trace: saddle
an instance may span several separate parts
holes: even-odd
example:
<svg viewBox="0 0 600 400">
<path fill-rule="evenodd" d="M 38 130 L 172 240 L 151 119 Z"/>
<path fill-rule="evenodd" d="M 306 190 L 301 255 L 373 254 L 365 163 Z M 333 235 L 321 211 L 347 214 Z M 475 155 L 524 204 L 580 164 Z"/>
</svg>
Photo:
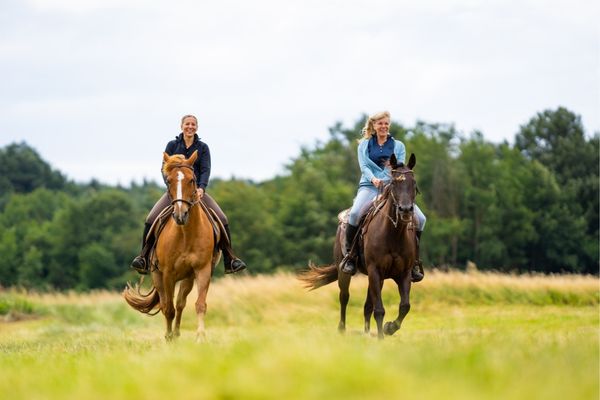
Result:
<svg viewBox="0 0 600 400">
<path fill-rule="evenodd" d="M 160 235 L 171 215 L 173 211 L 173 205 L 169 205 L 163 209 L 153 223 L 147 235 L 146 239 L 147 243 L 153 243 L 147 251 L 147 258 L 151 272 L 159 269 L 157 257 L 155 257 L 156 244 Z M 223 241 L 227 244 L 229 244 L 230 240 L 222 223 L 213 209 L 208 207 L 201 201 L 198 202 L 206 214 L 210 222 L 213 232 L 213 236 L 216 250 Z M 150 242 L 148 239 L 154 236 L 154 241 Z M 219 238 L 219 232 L 220 234 L 220 241 Z"/>
<path fill-rule="evenodd" d="M 377 214 L 384 206 L 388 200 L 380 193 L 373 201 L 365 205 L 363 215 L 359 221 L 357 228 L 357 232 L 351 245 L 350 250 L 343 258 L 349 258 L 356 257 L 357 265 L 364 265 L 364 256 L 360 250 L 362 246 L 364 236 L 365 236 L 372 221 Z M 344 233 L 348 223 L 351 207 L 342 211 L 338 215 L 338 224 Z M 345 234 L 341 234 L 339 240 L 341 241 L 340 245 L 343 250 L 345 241 Z"/>
</svg>

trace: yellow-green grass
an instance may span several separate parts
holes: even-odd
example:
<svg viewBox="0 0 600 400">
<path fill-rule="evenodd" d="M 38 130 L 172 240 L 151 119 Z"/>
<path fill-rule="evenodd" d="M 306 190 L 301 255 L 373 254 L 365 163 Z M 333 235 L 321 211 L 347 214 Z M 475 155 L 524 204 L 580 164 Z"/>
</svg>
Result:
<svg viewBox="0 0 600 400">
<path fill-rule="evenodd" d="M 227 277 L 214 282 L 209 291 L 206 340 L 195 343 L 194 291 L 189 298 L 179 341 L 165 343 L 163 315 L 148 317 L 129 308 L 118 294 L 103 292 L 87 294 L 35 294 L 10 291 L 0 293 L 0 348 L 0 399 L 157 399 L 172 398 L 195 399 L 229 398 L 270 399 L 384 399 L 599 399 L 599 285 L 596 277 L 566 276 L 518 276 L 453 273 L 429 273 L 423 282 L 412 286 L 412 307 L 400 331 L 382 341 L 362 333 L 362 310 L 367 284 L 363 276 L 353 279 L 346 335 L 336 333 L 339 311 L 336 283 L 308 293 L 292 275 L 245 277 Z M 394 283 L 388 282 L 383 289 L 388 321 L 396 316 L 399 298 Z"/>
</svg>

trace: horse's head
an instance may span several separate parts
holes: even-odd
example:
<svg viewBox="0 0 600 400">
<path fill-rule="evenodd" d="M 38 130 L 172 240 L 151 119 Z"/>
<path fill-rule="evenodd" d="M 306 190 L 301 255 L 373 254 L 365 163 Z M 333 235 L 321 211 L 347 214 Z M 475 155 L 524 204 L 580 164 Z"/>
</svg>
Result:
<svg viewBox="0 0 600 400">
<path fill-rule="evenodd" d="M 389 187 L 390 195 L 397 213 L 399 213 L 403 222 L 407 222 L 412 221 L 415 199 L 417 191 L 417 184 L 413 173 L 413 169 L 416 164 L 416 158 L 414 154 L 411 154 L 408 164 L 398 163 L 396 157 L 392 154 L 389 161 L 391 169 L 391 181 Z"/>
<path fill-rule="evenodd" d="M 189 214 L 189 209 L 197 202 L 196 183 L 196 178 L 194 172 L 193 165 L 197 158 L 197 151 L 196 150 L 188 160 L 182 155 L 176 155 L 170 156 L 166 153 L 163 153 L 163 174 L 165 177 L 169 194 L 172 200 L 173 210 L 172 216 L 178 225 L 182 225 L 186 224 Z"/>
</svg>

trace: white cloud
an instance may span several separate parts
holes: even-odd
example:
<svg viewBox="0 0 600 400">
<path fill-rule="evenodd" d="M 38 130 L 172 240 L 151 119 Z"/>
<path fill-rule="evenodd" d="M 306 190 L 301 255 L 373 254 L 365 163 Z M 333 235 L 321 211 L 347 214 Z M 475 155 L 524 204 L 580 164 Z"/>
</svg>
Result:
<svg viewBox="0 0 600 400">
<path fill-rule="evenodd" d="M 54 165 L 80 180 L 95 172 L 101 180 L 126 183 L 131 179 L 116 176 L 112 167 L 130 159 L 127 169 L 132 177 L 155 176 L 156 164 L 167 140 L 177 134 L 180 115 L 192 112 L 200 117 L 200 134 L 212 146 L 214 175 L 266 179 L 282 171 L 282 165 L 298 153 L 299 147 L 327 137 L 327 128 L 340 119 L 349 125 L 363 113 L 388 108 L 395 119 L 410 126 L 417 118 L 432 122 L 454 122 L 460 131 L 481 130 L 491 140 L 511 139 L 519 126 L 538 111 L 563 105 L 582 115 L 588 131 L 600 130 L 599 61 L 598 4 L 581 0 L 478 1 L 473 0 L 377 1 L 223 1 L 219 2 L 123 0 L 61 1 L 30 0 L 13 5 L 0 20 L 0 75 L 6 77 L 0 97 L 0 146 L 15 140 L 26 140 Z M 70 164 L 61 164 L 65 150 L 81 140 L 94 146 L 83 163 L 91 161 L 97 168 L 76 168 L 77 153 L 70 158 Z"/>
</svg>

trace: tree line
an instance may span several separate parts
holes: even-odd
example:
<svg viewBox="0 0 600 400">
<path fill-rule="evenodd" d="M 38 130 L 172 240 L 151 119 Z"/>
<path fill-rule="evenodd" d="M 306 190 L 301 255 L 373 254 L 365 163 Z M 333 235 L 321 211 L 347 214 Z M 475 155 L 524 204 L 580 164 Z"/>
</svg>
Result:
<svg viewBox="0 0 600 400">
<path fill-rule="evenodd" d="M 563 107 L 538 113 L 519 128 L 513 144 L 488 142 L 477 130 L 465 137 L 453 125 L 418 122 L 409 127 L 393 121 L 390 133 L 405 144 L 408 152 L 417 155 L 415 174 L 420 191 L 417 202 L 429 219 L 420 249 L 426 266 L 463 268 L 469 260 L 483 270 L 589 273 L 599 274 L 599 132 L 587 136 L 579 116 Z M 37 289 L 68 289 L 119 288 L 135 275 L 128 270 L 129 262 L 139 250 L 143 223 L 146 214 L 165 189 L 162 183 L 144 181 L 126 187 L 105 185 L 95 180 L 85 183 L 74 183 L 44 161 L 34 148 L 25 143 L 14 143 L 0 149 L 0 287 L 18 286 Z M 309 260 L 318 263 L 330 263 L 339 210 L 351 207 L 360 174 L 356 157 L 357 140 L 366 117 L 362 116 L 351 128 L 338 123 L 331 127 L 328 140 L 300 149 L 299 154 L 286 165 L 282 174 L 263 182 L 235 179 L 212 179 L 208 190 L 228 215 L 237 250 L 254 274 L 305 268 Z"/>
</svg>

